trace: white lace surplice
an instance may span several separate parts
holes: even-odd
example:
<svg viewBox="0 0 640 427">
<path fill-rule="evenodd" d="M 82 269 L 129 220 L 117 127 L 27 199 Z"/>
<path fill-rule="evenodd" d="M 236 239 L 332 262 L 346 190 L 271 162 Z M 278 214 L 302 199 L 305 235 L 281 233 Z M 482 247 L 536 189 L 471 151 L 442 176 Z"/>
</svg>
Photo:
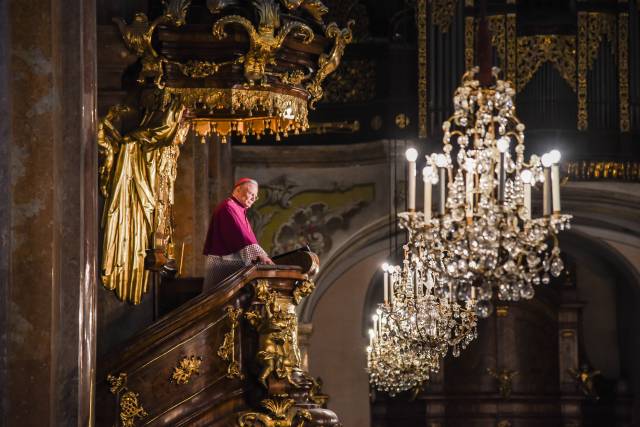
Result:
<svg viewBox="0 0 640 427">
<path fill-rule="evenodd" d="M 203 291 L 207 291 L 237 271 L 246 266 L 251 264 L 260 256 L 268 257 L 265 251 L 257 244 L 253 244 L 247 246 L 235 253 L 223 256 L 207 255 L 205 267 L 206 270 Z"/>
</svg>

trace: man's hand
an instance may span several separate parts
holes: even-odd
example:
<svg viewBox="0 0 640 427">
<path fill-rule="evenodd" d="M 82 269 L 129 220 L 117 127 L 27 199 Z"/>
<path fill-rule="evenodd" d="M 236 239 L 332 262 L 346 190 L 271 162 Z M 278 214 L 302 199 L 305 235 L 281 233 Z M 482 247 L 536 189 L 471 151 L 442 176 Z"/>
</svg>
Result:
<svg viewBox="0 0 640 427">
<path fill-rule="evenodd" d="M 275 265 L 275 263 L 267 256 L 261 255 L 259 256 L 258 257 L 258 261 L 260 264 Z"/>
</svg>

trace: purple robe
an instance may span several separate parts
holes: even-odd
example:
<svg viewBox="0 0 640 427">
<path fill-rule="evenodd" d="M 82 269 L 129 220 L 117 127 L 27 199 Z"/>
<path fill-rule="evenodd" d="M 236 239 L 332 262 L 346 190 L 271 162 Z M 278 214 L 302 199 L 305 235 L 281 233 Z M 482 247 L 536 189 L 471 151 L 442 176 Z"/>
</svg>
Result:
<svg viewBox="0 0 640 427">
<path fill-rule="evenodd" d="M 233 197 L 229 197 L 220 203 L 214 210 L 205 242 L 203 254 L 208 255 L 223 256 L 233 254 L 250 245 L 258 243 L 247 217 L 247 209 L 238 201 Z"/>
</svg>

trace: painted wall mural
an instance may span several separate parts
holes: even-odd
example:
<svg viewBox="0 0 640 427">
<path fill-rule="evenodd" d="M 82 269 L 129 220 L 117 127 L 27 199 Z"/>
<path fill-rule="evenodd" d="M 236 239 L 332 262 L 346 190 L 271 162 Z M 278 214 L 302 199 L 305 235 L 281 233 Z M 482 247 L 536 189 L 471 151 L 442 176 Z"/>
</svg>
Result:
<svg viewBox="0 0 640 427">
<path fill-rule="evenodd" d="M 358 184 L 346 187 L 338 183 L 327 189 L 316 189 L 303 186 L 283 175 L 275 178 L 260 187 L 259 199 L 254 208 L 249 213 L 249 218 L 257 237 L 269 253 L 276 254 L 283 253 L 307 244 L 319 255 L 328 253 L 333 246 L 332 237 L 336 231 L 348 229 L 350 219 L 371 204 L 375 198 L 375 187 L 373 183 Z"/>
</svg>

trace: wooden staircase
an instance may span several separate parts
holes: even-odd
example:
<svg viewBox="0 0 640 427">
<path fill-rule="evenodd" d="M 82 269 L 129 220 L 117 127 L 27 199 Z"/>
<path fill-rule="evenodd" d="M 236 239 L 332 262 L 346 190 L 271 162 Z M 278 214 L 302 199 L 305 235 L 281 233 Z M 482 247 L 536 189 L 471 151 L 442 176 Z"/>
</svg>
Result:
<svg viewBox="0 0 640 427">
<path fill-rule="evenodd" d="M 304 251 L 281 259 L 279 263 L 295 265 L 250 266 L 238 272 L 209 292 L 199 295 L 166 315 L 134 337 L 120 350 L 106 357 L 99 368 L 96 401 L 96 426 L 258 426 L 263 427 L 340 426 L 335 413 L 321 407 L 314 399 L 317 392 L 313 379 L 301 369 L 297 337 L 296 305 L 314 289 L 312 278 L 318 268 L 317 255 Z"/>
</svg>

